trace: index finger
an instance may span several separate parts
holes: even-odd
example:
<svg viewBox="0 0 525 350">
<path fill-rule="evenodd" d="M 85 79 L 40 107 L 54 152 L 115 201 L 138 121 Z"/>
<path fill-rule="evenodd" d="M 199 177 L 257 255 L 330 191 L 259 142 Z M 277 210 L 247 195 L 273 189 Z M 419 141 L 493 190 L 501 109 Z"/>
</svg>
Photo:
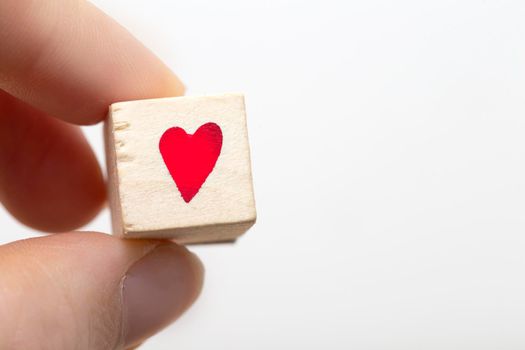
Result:
<svg viewBox="0 0 525 350">
<path fill-rule="evenodd" d="M 125 29 L 93 5 L 84 0 L 1 0 L 0 8 L 0 88 L 12 95 L 50 115 L 75 124 L 93 124 L 104 118 L 109 104 L 117 101 L 181 95 L 184 90 L 182 83 L 167 67 Z"/>
</svg>

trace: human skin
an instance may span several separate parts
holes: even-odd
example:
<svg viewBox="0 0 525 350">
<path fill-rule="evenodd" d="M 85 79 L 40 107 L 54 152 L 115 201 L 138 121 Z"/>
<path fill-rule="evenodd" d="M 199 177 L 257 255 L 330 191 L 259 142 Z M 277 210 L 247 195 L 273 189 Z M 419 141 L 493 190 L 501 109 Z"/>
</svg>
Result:
<svg viewBox="0 0 525 350">
<path fill-rule="evenodd" d="M 104 204 L 106 195 L 104 181 L 98 162 L 78 126 L 98 123 L 104 119 L 109 104 L 117 101 L 181 95 L 185 91 L 182 83 L 166 66 L 123 28 L 89 2 L 77 0 L 1 0 L 0 5 L 0 201 L 11 214 L 27 226 L 46 232 L 65 232 L 11 243 L 0 247 L 0 349 L 127 349 L 135 347 L 181 315 L 199 295 L 203 280 L 203 268 L 198 258 L 186 249 L 171 242 L 146 240 L 126 241 L 101 233 L 69 232 L 89 222 Z"/>
</svg>

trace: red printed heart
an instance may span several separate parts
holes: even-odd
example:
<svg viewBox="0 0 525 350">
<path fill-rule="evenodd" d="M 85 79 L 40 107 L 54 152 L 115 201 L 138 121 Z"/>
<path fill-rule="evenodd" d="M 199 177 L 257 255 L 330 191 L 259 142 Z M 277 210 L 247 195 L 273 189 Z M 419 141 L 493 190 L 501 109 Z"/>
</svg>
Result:
<svg viewBox="0 0 525 350">
<path fill-rule="evenodd" d="M 213 169 L 221 152 L 223 138 L 221 129 L 216 123 L 206 123 L 197 129 L 193 135 L 187 134 L 185 130 L 179 127 L 174 127 L 166 130 L 160 139 L 159 146 L 160 152 L 167 167 L 171 175 L 185 202 L 189 203 L 198 192 L 205 181 Z"/>
</svg>

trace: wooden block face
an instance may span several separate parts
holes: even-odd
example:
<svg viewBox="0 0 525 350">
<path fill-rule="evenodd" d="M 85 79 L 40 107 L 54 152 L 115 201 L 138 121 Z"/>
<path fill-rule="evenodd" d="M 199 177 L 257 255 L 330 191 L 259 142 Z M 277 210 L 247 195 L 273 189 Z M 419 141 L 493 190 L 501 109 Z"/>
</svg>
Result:
<svg viewBox="0 0 525 350">
<path fill-rule="evenodd" d="M 110 207 L 114 234 L 128 238 L 172 238 L 181 243 L 194 243 L 233 240 L 252 226 L 256 218 L 247 130 L 243 95 L 225 94 L 213 96 L 164 98 L 115 103 L 111 106 L 105 128 L 106 152 L 108 167 Z"/>
</svg>

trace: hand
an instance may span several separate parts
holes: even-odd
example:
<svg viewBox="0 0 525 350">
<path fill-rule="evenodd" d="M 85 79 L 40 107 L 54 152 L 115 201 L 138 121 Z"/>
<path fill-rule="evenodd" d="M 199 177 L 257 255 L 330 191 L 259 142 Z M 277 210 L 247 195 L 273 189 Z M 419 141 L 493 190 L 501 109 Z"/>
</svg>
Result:
<svg viewBox="0 0 525 350">
<path fill-rule="evenodd" d="M 64 232 L 82 226 L 94 217 L 105 201 L 105 189 L 101 171 L 93 153 L 77 125 L 98 123 L 104 118 L 109 104 L 118 101 L 180 95 L 184 89 L 177 77 L 125 30 L 92 5 L 82 0 L 1 0 L 0 5 L 0 200 L 10 213 L 26 225 L 47 232 Z M 67 233 L 20 241 L 0 247 L 0 349 L 126 349 L 134 347 L 176 318 L 195 300 L 201 289 L 203 274 L 202 266 L 198 259 L 184 248 L 170 242 L 150 241 L 126 241 L 98 233 Z"/>
</svg>

